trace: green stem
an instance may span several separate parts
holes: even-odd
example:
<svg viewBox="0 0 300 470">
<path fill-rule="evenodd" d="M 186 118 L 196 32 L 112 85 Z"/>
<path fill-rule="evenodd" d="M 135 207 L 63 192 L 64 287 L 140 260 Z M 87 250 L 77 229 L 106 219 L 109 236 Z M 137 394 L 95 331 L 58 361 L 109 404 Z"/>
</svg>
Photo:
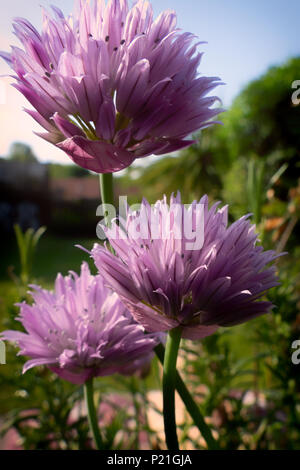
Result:
<svg viewBox="0 0 300 470">
<path fill-rule="evenodd" d="M 211 431 L 204 419 L 198 407 L 194 401 L 188 390 L 185 385 L 178 372 L 176 370 L 176 388 L 182 400 L 185 405 L 187 410 L 192 418 L 206 442 L 209 450 L 218 450 L 219 448 L 218 444 L 212 435 Z M 159 360 L 163 364 L 164 362 L 165 350 L 163 345 L 159 344 L 155 349 L 155 352 Z"/>
<path fill-rule="evenodd" d="M 170 331 L 167 338 L 166 349 L 164 357 L 163 374 L 163 409 L 165 433 L 167 446 L 169 450 L 179 450 L 176 428 L 175 405 L 175 394 L 176 372 L 176 366 L 179 347 L 181 337 L 182 329 L 179 327 Z"/>
<path fill-rule="evenodd" d="M 100 179 L 101 199 L 103 204 L 114 204 L 113 180 L 113 173 L 108 173 L 99 175 Z"/>
<path fill-rule="evenodd" d="M 88 418 L 90 429 L 92 433 L 97 450 L 103 450 L 103 443 L 99 429 L 97 415 L 94 402 L 93 389 L 93 379 L 91 379 L 84 384 L 84 394 L 87 408 Z"/>
<path fill-rule="evenodd" d="M 102 204 L 109 204 L 114 205 L 114 201 L 113 180 L 113 173 L 108 173 L 104 174 L 100 174 L 99 176 L 100 180 L 100 186 L 101 198 Z M 110 226 L 111 221 L 108 214 L 107 216 L 106 214 L 105 221 L 107 226 Z"/>
</svg>

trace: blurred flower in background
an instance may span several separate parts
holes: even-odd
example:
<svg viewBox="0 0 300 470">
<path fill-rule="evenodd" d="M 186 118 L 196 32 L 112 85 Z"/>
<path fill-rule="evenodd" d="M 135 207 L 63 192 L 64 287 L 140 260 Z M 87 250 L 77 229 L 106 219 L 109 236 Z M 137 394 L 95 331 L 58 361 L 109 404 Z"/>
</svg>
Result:
<svg viewBox="0 0 300 470">
<path fill-rule="evenodd" d="M 31 357 L 24 366 L 23 372 L 40 365 L 46 365 L 62 378 L 76 384 L 81 384 L 94 377 L 110 375 L 114 373 L 132 374 L 148 365 L 152 357 L 152 351 L 159 340 L 158 336 L 151 334 L 145 334 L 143 327 L 137 324 L 115 294 L 105 287 L 100 276 L 91 276 L 87 263 L 83 263 L 80 276 L 74 273 L 66 277 L 57 276 L 54 293 L 32 285 L 33 290 L 32 295 L 34 302 L 32 306 L 24 302 L 20 306 L 20 315 L 19 319 L 28 333 L 10 330 L 1 333 L 1 338 L 18 343 L 21 350 L 19 354 Z"/>
<path fill-rule="evenodd" d="M 202 55 L 198 50 L 194 34 L 180 32 L 176 27 L 176 14 L 172 11 L 164 11 L 154 22 L 152 8 L 148 1 L 139 0 L 130 10 L 127 1 L 110 0 L 106 6 L 104 0 L 92 2 L 78 0 L 73 16 L 66 18 L 58 8 L 53 7 L 54 18 L 45 10 L 41 35 L 27 20 L 18 18 L 14 22 L 14 30 L 24 49 L 13 47 L 11 54 L 2 52 L 1 56 L 10 64 L 15 73 L 16 87 L 28 100 L 36 110 L 26 110 L 47 132 L 39 135 L 65 151 L 73 161 L 82 167 L 100 173 L 115 172 L 127 167 L 137 158 L 153 154 L 159 155 L 174 151 L 190 145 L 193 141 L 184 139 L 195 130 L 214 124 L 210 120 L 222 110 L 212 106 L 218 98 L 206 95 L 221 83 L 217 77 L 199 77 L 197 71 Z"/>
</svg>

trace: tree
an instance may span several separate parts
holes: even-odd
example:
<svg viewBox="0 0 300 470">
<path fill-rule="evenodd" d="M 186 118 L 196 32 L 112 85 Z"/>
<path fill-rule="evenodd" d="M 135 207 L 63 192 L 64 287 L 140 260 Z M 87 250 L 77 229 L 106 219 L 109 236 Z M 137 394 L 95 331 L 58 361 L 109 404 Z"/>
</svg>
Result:
<svg viewBox="0 0 300 470">
<path fill-rule="evenodd" d="M 292 85 L 295 80 L 300 79 L 300 57 L 290 60 L 281 66 L 270 68 L 263 76 L 249 84 L 235 100 L 230 110 L 224 117 L 224 128 L 227 134 L 228 147 L 232 161 L 239 157 L 253 157 L 266 159 L 273 167 L 280 167 L 285 160 L 290 165 L 283 178 L 283 186 L 285 190 L 291 186 L 296 186 L 296 182 L 300 175 L 299 163 L 300 149 L 300 105 L 296 106 L 292 102 L 292 95 L 294 91 Z"/>
<path fill-rule="evenodd" d="M 38 161 L 31 148 L 29 145 L 20 142 L 16 142 L 11 145 L 8 157 L 11 160 L 26 163 L 34 163 Z"/>
</svg>

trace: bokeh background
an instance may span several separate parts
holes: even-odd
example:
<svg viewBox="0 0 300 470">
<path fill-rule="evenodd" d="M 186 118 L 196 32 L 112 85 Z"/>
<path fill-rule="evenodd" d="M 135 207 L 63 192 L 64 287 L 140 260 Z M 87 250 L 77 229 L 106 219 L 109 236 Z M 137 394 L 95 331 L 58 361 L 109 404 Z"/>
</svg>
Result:
<svg viewBox="0 0 300 470">
<path fill-rule="evenodd" d="M 223 124 L 194 135 L 197 143 L 188 149 L 171 156 L 151 157 L 136 161 L 132 167 L 116 175 L 116 194 L 127 195 L 130 202 L 138 202 L 144 196 L 152 202 L 179 189 L 186 204 L 207 192 L 212 203 L 218 200 L 230 205 L 230 221 L 250 212 L 265 247 L 289 253 L 277 263 L 281 286 L 272 290 L 268 296 L 276 306 L 272 314 L 239 327 L 225 329 L 200 343 L 185 342 L 178 365 L 223 449 L 300 449 L 300 364 L 292 363 L 293 343 L 300 339 L 300 223 L 300 100 L 292 100 L 294 82 L 300 79 L 299 0 L 267 0 L 212 0 L 208 2 L 172 0 L 152 0 L 155 12 L 169 8 L 177 10 L 179 27 L 197 34 L 200 40 L 207 41 L 203 46 L 205 53 L 199 73 L 221 77 L 225 84 L 218 92 L 227 111 L 222 116 Z M 39 128 L 21 108 L 28 105 L 23 97 L 10 85 L 9 70 L 5 63 L 0 62 L 0 228 L 1 232 L 0 283 L 0 329 L 17 327 L 15 303 L 26 298 L 26 284 L 33 281 L 51 289 L 57 272 L 79 271 L 81 261 L 89 257 L 76 247 L 77 243 L 89 248 L 96 240 L 96 208 L 100 202 L 98 177 L 72 164 L 64 153 L 34 135 Z M 0 448 L 87 448 L 91 447 L 82 404 L 82 390 L 57 380 L 44 369 L 31 371 L 21 377 L 22 360 L 12 347 L 8 347 L 7 365 L 0 365 Z M 99 418 L 112 448 L 164 448 L 161 413 L 160 368 L 154 360 L 152 368 L 143 378 L 122 379 L 118 377 L 102 381 L 99 388 L 102 397 Z M 13 17 L 25 16 L 37 26 L 41 24 L 40 0 L 12 0 L 0 8 L 0 49 L 5 50 L 18 43 L 10 30 Z M 183 448 L 205 448 L 205 443 L 186 416 L 178 398 L 177 409 Z M 17 240 L 13 224 L 18 224 L 22 231 L 47 227 L 34 251 L 34 259 L 24 263 L 26 239 L 21 234 Z M 68 14 L 72 8 L 73 0 L 58 0 L 54 3 Z M 28 243 L 35 244 L 29 231 Z M 47 8 L 50 2 L 42 1 Z"/>
</svg>

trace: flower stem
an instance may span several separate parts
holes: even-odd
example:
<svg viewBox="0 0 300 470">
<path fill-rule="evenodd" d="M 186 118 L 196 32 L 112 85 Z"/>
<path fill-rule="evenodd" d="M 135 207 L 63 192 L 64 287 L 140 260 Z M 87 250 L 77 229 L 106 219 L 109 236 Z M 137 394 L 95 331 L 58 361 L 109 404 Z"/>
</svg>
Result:
<svg viewBox="0 0 300 470">
<path fill-rule="evenodd" d="M 175 394 L 176 372 L 176 366 L 179 347 L 181 337 L 182 329 L 179 327 L 171 330 L 168 334 L 164 358 L 163 373 L 163 409 L 165 433 L 167 446 L 169 450 L 179 450 L 176 428 L 175 407 Z"/>
<path fill-rule="evenodd" d="M 90 429 L 92 433 L 97 450 L 103 450 L 103 443 L 99 429 L 97 415 L 94 402 L 93 389 L 93 379 L 91 379 L 84 384 L 84 394 L 87 408 L 88 418 Z"/>
<path fill-rule="evenodd" d="M 114 201 L 113 180 L 113 173 L 107 173 L 105 174 L 100 174 L 99 177 L 100 184 L 101 200 L 102 204 L 107 204 L 114 205 Z M 105 222 L 107 227 L 110 227 L 111 223 L 111 219 L 109 213 L 110 212 L 108 212 L 105 217 Z"/>
<path fill-rule="evenodd" d="M 100 187 L 102 204 L 109 204 L 113 205 L 114 203 L 113 181 L 113 173 L 107 173 L 105 174 L 101 174 L 99 175 L 100 181 Z"/>
<path fill-rule="evenodd" d="M 180 396 L 186 407 L 186 408 L 207 444 L 208 450 L 215 450 L 219 449 L 218 444 L 212 435 L 211 431 L 204 419 L 197 405 L 194 401 L 188 390 L 185 385 L 178 372 L 176 370 L 176 388 Z M 164 362 L 165 350 L 163 345 L 159 344 L 155 349 L 155 352 L 159 360 L 163 364 Z"/>
</svg>

